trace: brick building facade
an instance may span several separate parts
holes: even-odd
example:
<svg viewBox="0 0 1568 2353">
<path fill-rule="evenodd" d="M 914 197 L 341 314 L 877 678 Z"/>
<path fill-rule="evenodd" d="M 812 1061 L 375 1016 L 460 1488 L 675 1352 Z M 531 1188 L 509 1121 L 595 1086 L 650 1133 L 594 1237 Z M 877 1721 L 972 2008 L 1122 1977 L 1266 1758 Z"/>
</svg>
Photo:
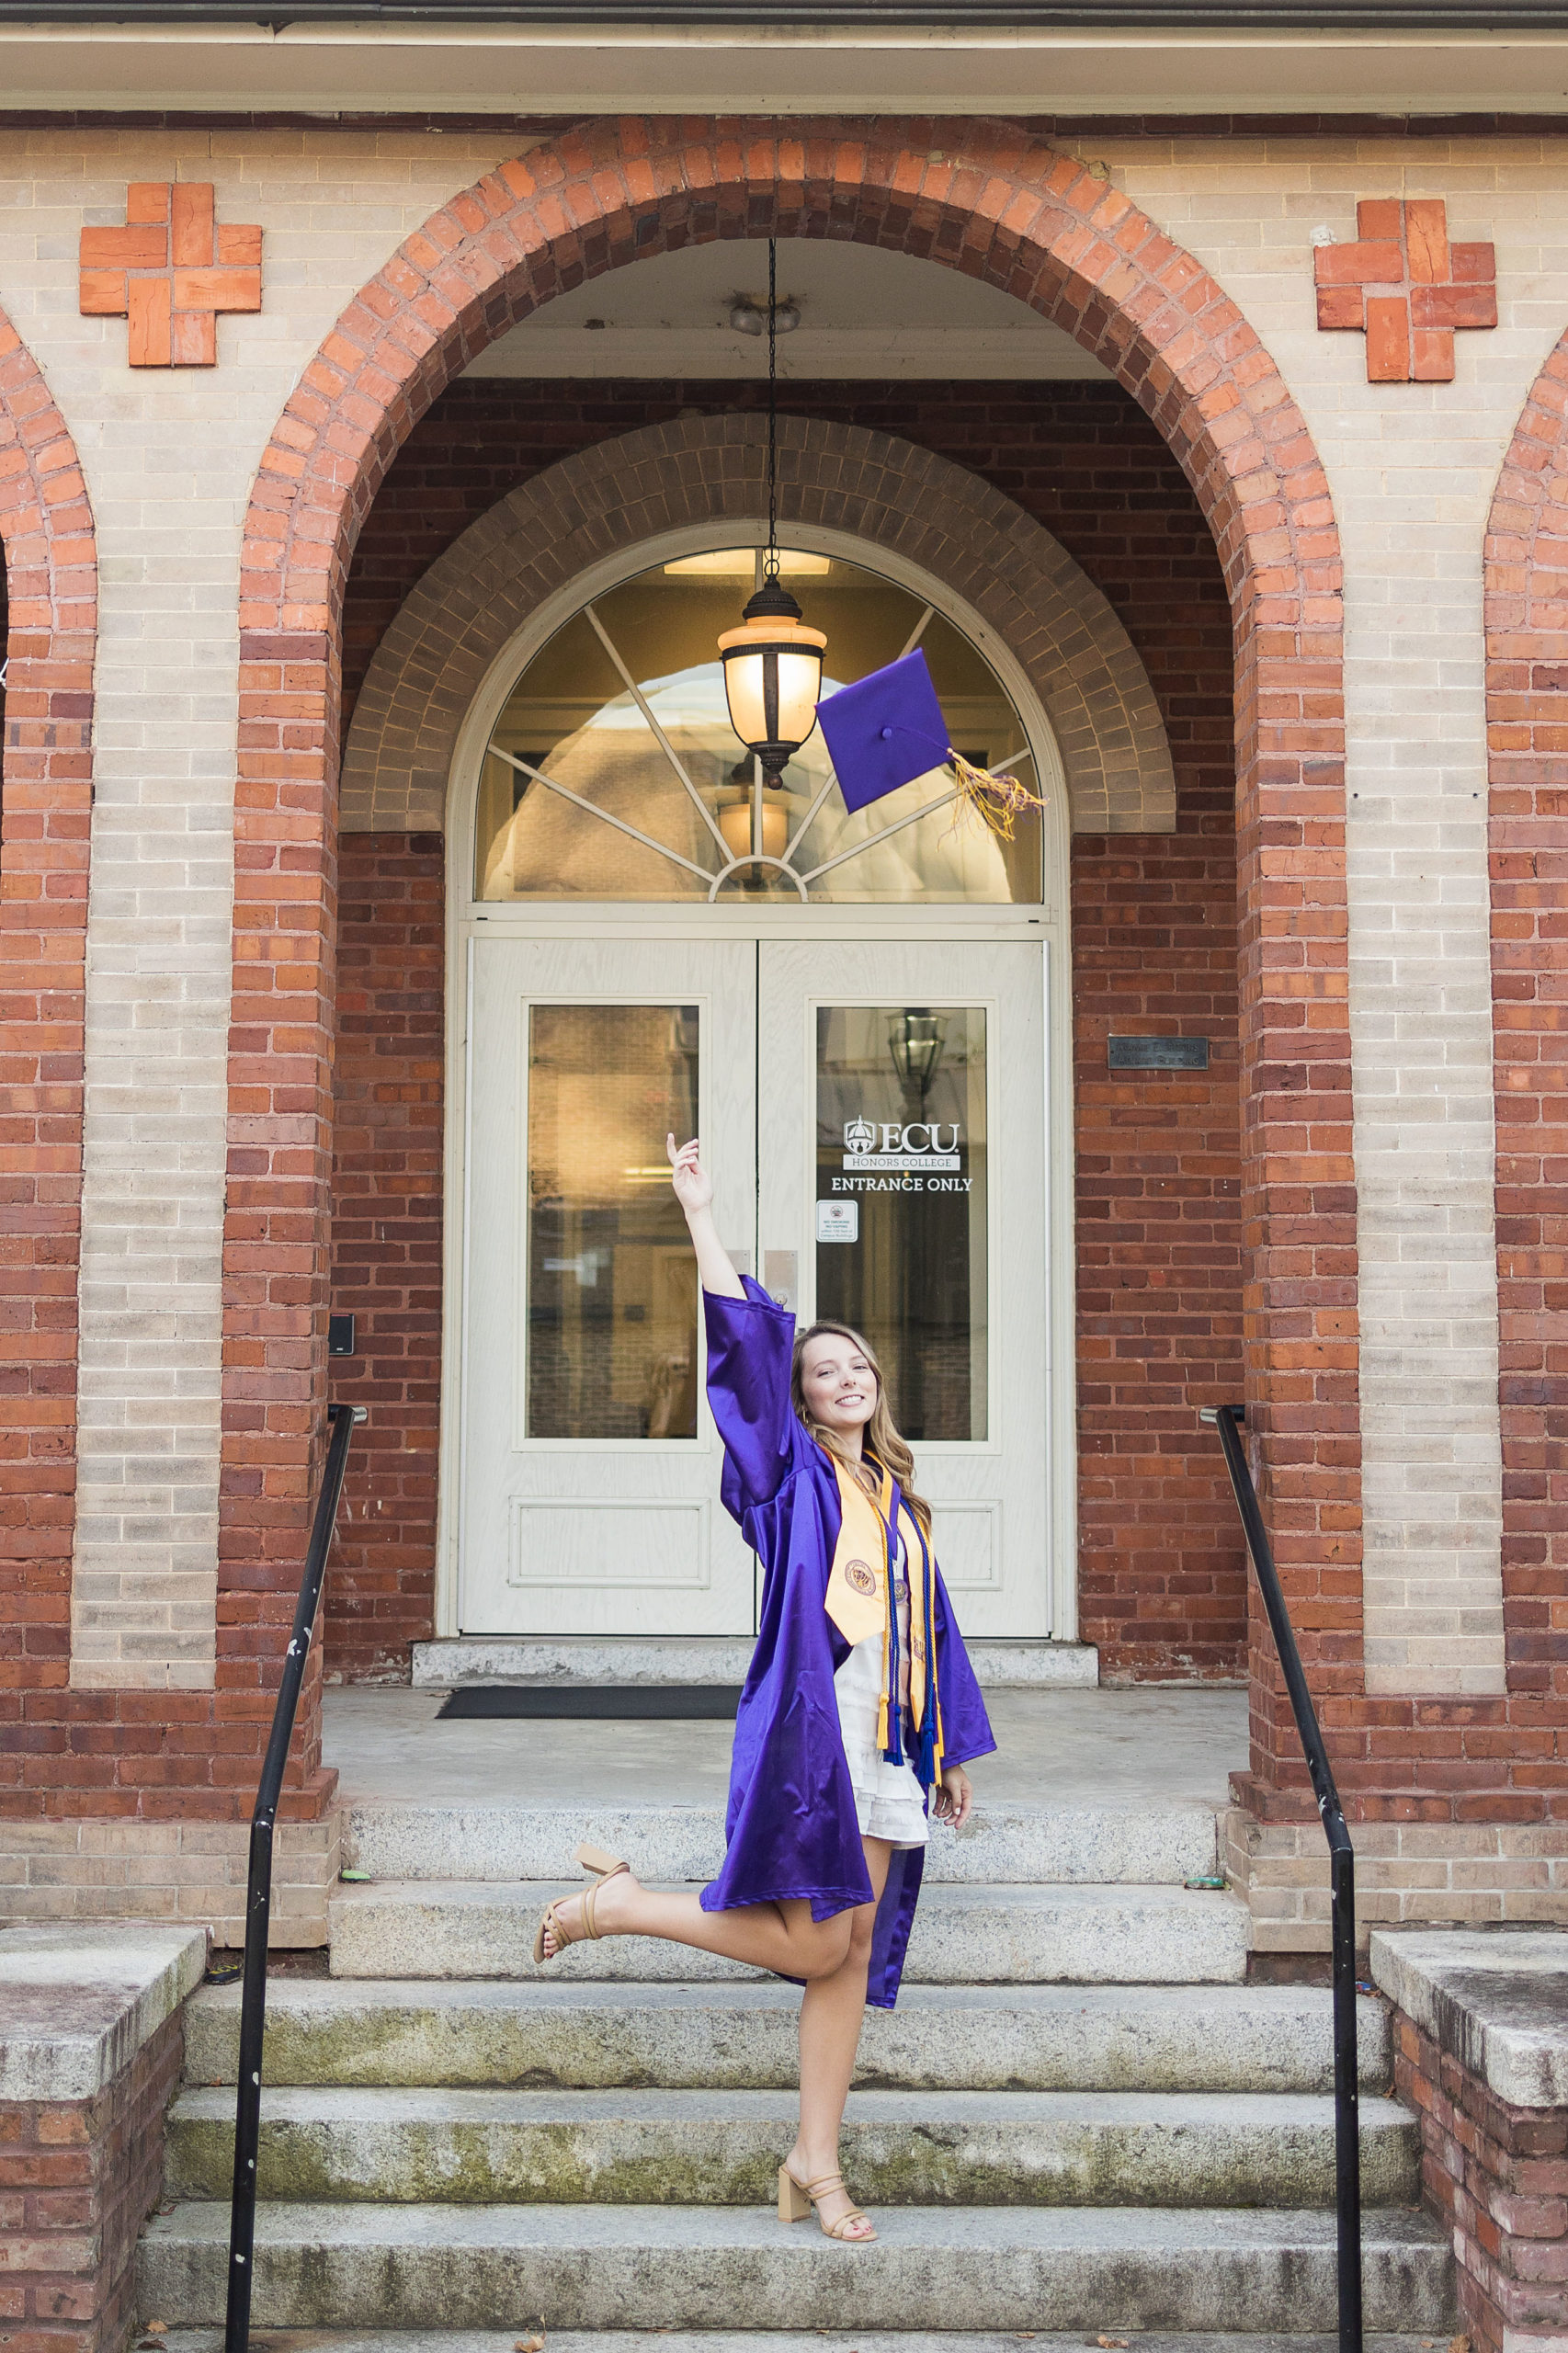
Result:
<svg viewBox="0 0 1568 2353">
<path fill-rule="evenodd" d="M 1077 836 L 1072 875 L 1077 1119 L 1080 1627 L 1108 1674 L 1185 1679 L 1242 1673 L 1245 1611 L 1243 1564 L 1224 1473 L 1189 1407 L 1232 1392 L 1240 1375 L 1241 1308 L 1234 1047 L 1236 975 L 1229 618 L 1212 542 L 1191 493 L 1152 426 L 1118 389 L 1100 384 L 1003 385 L 792 388 L 791 411 L 900 435 L 967 467 L 1044 522 L 1112 605 L 1151 674 L 1176 772 L 1176 830 L 1169 835 Z M 364 1377 L 339 1381 L 339 1394 L 376 1407 L 350 1490 L 345 1566 L 329 1604 L 328 1675 L 396 1672 L 402 1646 L 433 1634 L 438 1437 L 443 875 L 439 835 L 354 833 L 344 836 L 334 1192 L 334 1304 L 359 1315 Z M 566 454 L 678 415 L 756 412 L 761 393 L 747 384 L 582 384 L 454 383 L 414 429 L 361 532 L 345 597 L 345 717 L 385 628 L 430 563 L 513 489 Z M 1211 1037 L 1209 1073 L 1115 1080 L 1105 1068 L 1108 1033 L 1186 1025 Z M 347 1206 L 374 1198 L 378 1240 Z M 1180 1295 L 1151 1302 L 1180 1264 Z"/>
<path fill-rule="evenodd" d="M 235 1871 L 333 1397 L 369 1407 L 328 1594 L 326 1675 L 400 1679 L 414 1644 L 472 1635 L 734 1634 L 645 1602 L 576 1620 L 517 1566 L 473 1568 L 466 1428 L 478 1170 L 470 1008 L 502 931 L 521 955 L 699 937 L 699 915 L 487 897 L 476 876 L 477 779 L 505 698 L 555 633 L 646 574 L 760 541 L 765 400 L 755 360 L 690 267 L 714 251 L 743 296 L 767 235 L 801 277 L 801 335 L 781 389 L 780 532 L 835 593 L 840 564 L 925 605 L 1000 685 L 1049 786 L 1038 897 L 802 904 L 799 938 L 1036 958 L 1045 1032 L 1034 1194 L 1007 1197 L 1030 1235 L 994 1316 L 1033 1316 L 1034 1421 L 950 1473 L 985 1638 L 1094 1644 L 1105 1680 L 1249 1682 L 1253 1731 L 1233 1851 L 1278 1943 L 1317 1938 L 1287 1890 L 1310 1800 L 1203 1406 L 1245 1399 L 1251 1458 L 1346 1797 L 1397 1891 L 1417 1838 L 1446 1876 L 1428 1910 L 1556 1916 L 1564 1717 L 1557 1323 L 1558 707 L 1568 677 L 1556 592 L 1568 285 L 1554 231 L 1567 150 L 1554 122 L 1426 102 L 1376 124 L 1335 110 L 1162 120 L 1147 100 L 1071 119 L 977 104 L 937 119 L 889 85 L 858 114 L 699 103 L 710 62 L 663 114 L 389 109 L 335 122 L 178 104 L 114 120 L 87 102 L 0 118 L 0 519 L 6 578 L 5 1317 L 0 1847 L 24 1911 L 92 1905 L 107 1852 L 119 1890 L 208 1916 Z M 290 1769 L 290 1896 L 303 1923 L 336 1861 L 335 1777 L 321 1764 L 316 1663 Z M 99 278 L 132 232 L 125 304 L 213 305 L 215 365 L 151 364 Z M 1203 1069 L 1112 1069 L 1110 1035 L 1206 1040 Z M 1407 310 L 1413 375 L 1394 371 L 1388 315 L 1319 318 L 1323 282 Z M 1368 239 L 1395 213 L 1398 279 L 1322 258 Z M 216 218 L 166 210 L 155 192 L 211 180 Z M 754 928 L 759 972 L 794 917 L 770 904 Z M 328 1312 L 356 1316 L 356 1356 L 328 1358 Z M 1001 982 L 973 982 L 998 1023 L 1026 1022 Z M 240 278 L 260 224 L 260 310 Z M 749 939 L 736 892 L 711 936 Z"/>
</svg>

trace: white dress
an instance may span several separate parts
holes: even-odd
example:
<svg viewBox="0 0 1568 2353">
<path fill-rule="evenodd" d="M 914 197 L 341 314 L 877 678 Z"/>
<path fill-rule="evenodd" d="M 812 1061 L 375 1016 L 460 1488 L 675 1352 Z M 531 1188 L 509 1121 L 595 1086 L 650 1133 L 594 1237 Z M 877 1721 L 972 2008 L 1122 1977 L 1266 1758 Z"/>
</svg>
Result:
<svg viewBox="0 0 1568 2353">
<path fill-rule="evenodd" d="M 928 1839 L 928 1824 L 921 1788 L 910 1763 L 892 1764 L 880 1755 L 877 1745 L 878 1714 L 882 1684 L 883 1644 L 881 1633 L 869 1636 L 852 1648 L 834 1677 L 844 1748 L 855 1798 L 860 1835 L 883 1839 L 901 1848 L 923 1847 Z M 894 1576 L 894 1600 L 900 1672 L 894 1681 L 901 1688 L 906 1685 L 909 1585 L 902 1539 Z"/>
</svg>

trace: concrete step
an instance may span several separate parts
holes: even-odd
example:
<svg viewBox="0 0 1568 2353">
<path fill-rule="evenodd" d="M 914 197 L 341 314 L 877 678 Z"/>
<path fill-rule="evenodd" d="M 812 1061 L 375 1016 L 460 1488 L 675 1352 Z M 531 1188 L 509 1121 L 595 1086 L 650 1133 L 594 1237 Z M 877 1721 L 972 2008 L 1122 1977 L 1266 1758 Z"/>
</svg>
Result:
<svg viewBox="0 0 1568 2353">
<path fill-rule="evenodd" d="M 940 2333 L 834 2330 L 737 2332 L 659 2330 L 657 2353 L 949 2353 L 955 2338 L 950 2325 Z M 515 2353 L 517 2323 L 504 2331 L 255 2331 L 251 2340 L 257 2353 Z M 1134 2353 L 1337 2353 L 1336 2336 L 1137 2333 L 1120 2339 Z M 650 2353 L 647 2331 L 550 2331 L 548 2353 Z M 171 2329 L 162 2340 L 165 2353 L 223 2353 L 222 2329 Z M 1364 2337 L 1365 2353 L 1432 2353 L 1432 2336 L 1377 2334 Z M 1098 2341 L 1078 2333 L 1027 2332 L 1038 2353 L 1076 2353 Z M 963 2334 L 961 2353 L 1017 2353 L 1020 2332 Z"/>
<path fill-rule="evenodd" d="M 1251 1927 L 1247 1907 L 1224 1893 L 1194 1893 L 1175 1887 L 937 1886 L 923 1893 L 910 1944 L 906 1975 L 910 1982 L 945 1984 L 1029 1983 L 1139 1984 L 1236 1983 L 1244 1977 Z M 338 1977 L 535 1978 L 531 1949 L 540 1913 L 560 1884 L 396 1880 L 339 1889 L 328 1903 L 332 1972 Z M 574 1945 L 545 1968 L 551 1979 L 677 1983 L 731 1979 L 756 1981 L 761 1972 L 684 1946 L 641 1938 L 613 1938 Z"/>
<path fill-rule="evenodd" d="M 254 2316 L 257 2327 L 517 2330 L 543 2313 L 547 2331 L 724 2328 L 743 2312 L 756 2330 L 882 2327 L 893 2313 L 910 2332 L 1009 2330 L 1182 2331 L 1328 2332 L 1335 2322 L 1335 2218 L 1313 2211 L 1093 2208 L 882 2209 L 876 2244 L 852 2248 L 828 2241 L 815 2227 L 787 2228 L 762 2209 L 603 2206 L 303 2205 L 263 2203 L 257 2212 Z M 139 2245 L 139 2310 L 171 2325 L 214 2324 L 224 2310 L 229 2208 L 219 2200 L 180 2203 L 152 2220 Z M 1367 2326 L 1436 2336 L 1450 2324 L 1451 2268 L 1446 2236 L 1419 2211 L 1368 2210 L 1363 2241 Z"/>
<path fill-rule="evenodd" d="M 788 2092 L 375 2089 L 274 2089 L 264 2096 L 258 2195 L 278 2200 L 765 2206 L 775 2194 L 777 2167 L 796 2132 L 799 2100 Z M 1297 2095 L 878 2091 L 852 2093 L 846 2118 L 842 2162 L 858 2197 L 869 2206 L 1330 2207 L 1335 2195 L 1335 2114 L 1332 2097 Z M 183 2092 L 168 2115 L 167 2194 L 215 2200 L 227 2195 L 233 2178 L 233 2094 L 228 2087 Z M 1414 2203 L 1420 2194 L 1416 2120 L 1391 2099 L 1371 2099 L 1361 2107 L 1362 2197 L 1370 2205 Z"/>
<path fill-rule="evenodd" d="M 265 2073 L 268 2085 L 790 2089 L 798 2081 L 797 1990 L 770 1979 L 710 1986 L 277 1979 L 269 1984 Z M 1332 1998 L 1327 1987 L 1240 1986 L 904 1986 L 895 2011 L 866 2011 L 856 2081 L 890 2089 L 1325 2092 L 1332 2088 Z M 186 2075 L 196 2086 L 234 2081 L 240 1986 L 203 1987 L 187 2006 Z M 1358 2002 L 1360 2083 L 1369 2094 L 1387 2088 L 1392 2066 L 1388 2007 L 1367 1998 Z"/>
<path fill-rule="evenodd" d="M 749 1668 L 755 1646 L 753 1638 L 545 1638 L 467 1636 L 415 1643 L 412 1655 L 412 1682 L 415 1688 L 442 1688 L 475 1683 L 741 1686 Z M 1098 1681 L 1097 1652 L 1093 1645 L 1037 1640 L 981 1640 L 966 1645 L 983 1688 L 1094 1688 Z"/>
<path fill-rule="evenodd" d="M 353 1805 L 346 1825 L 345 1861 L 381 1879 L 571 1881 L 581 1877 L 574 1851 L 584 1838 L 627 1859 L 638 1875 L 655 1881 L 705 1883 L 718 1873 L 724 1851 L 723 1808 L 689 1805 L 605 1807 L 442 1806 L 380 1802 Z M 1217 1819 L 1213 1807 L 1192 1802 L 1163 1805 L 1142 1802 L 985 1808 L 959 1834 L 937 1825 L 926 1853 L 926 1884 L 1175 1883 L 1216 1870 Z"/>
</svg>

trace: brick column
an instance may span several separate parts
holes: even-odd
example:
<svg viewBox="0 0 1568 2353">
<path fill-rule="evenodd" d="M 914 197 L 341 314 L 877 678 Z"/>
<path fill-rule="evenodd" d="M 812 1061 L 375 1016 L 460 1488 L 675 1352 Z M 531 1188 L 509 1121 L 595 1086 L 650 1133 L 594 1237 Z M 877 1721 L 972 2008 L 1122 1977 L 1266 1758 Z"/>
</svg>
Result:
<svg viewBox="0 0 1568 2353">
<path fill-rule="evenodd" d="M 17 1721 L 26 1688 L 58 1690 L 68 1677 L 71 1565 L 75 1479 L 77 1270 L 80 1232 L 85 955 L 92 783 L 91 741 L 97 587 L 94 521 L 74 444 L 30 354 L 0 313 L 0 543 L 4 549 L 6 676 L 0 865 L 0 1600 L 17 1670 L 0 1694 L 0 1723 Z M 13 1747 L 0 1758 L 0 1810 L 24 1783 L 23 1758 Z"/>
<path fill-rule="evenodd" d="M 1378 1984 L 1395 2004 L 1395 2089 L 1421 2120 L 1423 2199 L 1451 2234 L 1460 2313 L 1476 2353 L 1559 2353 L 1568 2339 L 1568 2036 L 1562 2025 L 1563 1940 L 1558 1932 L 1522 1930 L 1490 1934 L 1379 1934 L 1372 1939 L 1371 1964 Z"/>
<path fill-rule="evenodd" d="M 204 1972 L 205 1937 L 131 1922 L 111 1928 L 15 1929 L 0 1949 L 0 2230 L 6 2241 L 0 2268 L 0 2340 L 22 2353 L 121 2353 L 135 2315 L 135 2253 L 140 2232 L 163 2191 L 165 2113 L 178 2081 L 183 2055 L 183 2001 Z"/>
</svg>

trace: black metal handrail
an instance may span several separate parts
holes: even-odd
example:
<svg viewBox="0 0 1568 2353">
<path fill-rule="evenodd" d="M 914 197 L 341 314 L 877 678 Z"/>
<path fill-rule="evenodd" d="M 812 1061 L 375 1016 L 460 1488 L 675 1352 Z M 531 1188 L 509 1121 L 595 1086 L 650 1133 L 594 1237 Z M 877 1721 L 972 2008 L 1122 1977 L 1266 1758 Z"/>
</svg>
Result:
<svg viewBox="0 0 1568 2353">
<path fill-rule="evenodd" d="M 1310 1693 L 1241 1438 L 1244 1407 L 1202 1408 L 1200 1420 L 1216 1427 L 1287 1687 L 1330 1853 L 1333 1981 L 1339 2353 L 1363 2353 L 1354 1854 L 1313 1702 Z"/>
<path fill-rule="evenodd" d="M 274 1829 L 301 1686 L 345 1479 L 353 1428 L 366 1418 L 366 1408 L 335 1404 L 327 1407 L 331 1434 L 295 1614 L 251 1823 L 244 1953 L 238 2057 L 233 2170 L 224 2353 L 247 2353 L 249 2340 Z"/>
</svg>

